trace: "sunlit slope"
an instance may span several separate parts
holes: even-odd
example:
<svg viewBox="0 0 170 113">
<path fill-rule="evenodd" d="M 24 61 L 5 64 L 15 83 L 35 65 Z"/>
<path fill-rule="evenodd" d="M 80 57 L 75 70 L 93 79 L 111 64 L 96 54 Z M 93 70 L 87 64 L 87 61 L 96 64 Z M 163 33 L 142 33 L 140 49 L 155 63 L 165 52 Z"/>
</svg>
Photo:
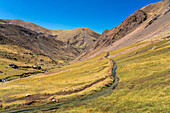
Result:
<svg viewBox="0 0 170 113">
<path fill-rule="evenodd" d="M 111 51 L 125 47 L 132 44 L 140 42 L 146 40 L 151 40 L 154 38 L 155 40 L 158 36 L 160 39 L 160 37 L 164 38 L 168 36 L 169 36 L 170 26 L 170 6 L 169 8 L 170 1 L 168 0 L 163 0 L 161 1 L 156 3 L 150 4 L 141 8 L 133 13 L 127 18 L 119 25 L 110 30 L 106 29 L 102 34 L 102 35 L 95 43 L 93 47 L 94 50 L 86 51 L 84 56 L 82 53 L 79 57 L 74 60 L 74 62 L 81 60 L 87 59 L 99 54 L 102 52 L 107 51 Z M 165 36 L 165 34 L 161 34 L 163 31 L 163 33 L 167 32 Z"/>
<path fill-rule="evenodd" d="M 4 106 L 18 104 L 22 104 L 29 101 L 34 100 L 43 100 L 43 102 L 47 102 L 47 100 L 50 96 L 54 96 L 56 98 L 60 99 L 64 97 L 68 97 L 76 95 L 83 95 L 88 94 L 89 91 L 96 90 L 100 90 L 104 85 L 104 83 L 107 83 L 112 80 L 108 76 L 108 71 L 110 67 L 111 64 L 110 64 L 108 59 L 97 60 L 97 58 L 95 58 L 87 61 L 76 63 L 72 65 L 65 66 L 53 72 L 50 72 L 31 76 L 26 78 L 18 79 L 4 83 L 0 85 L 0 101 L 1 99 Z M 25 98 L 26 94 L 29 94 L 34 97 L 27 98 Z M 89 85 L 93 84 L 92 86 L 85 88 L 84 87 Z M 63 93 L 63 92 L 67 92 L 68 93 Z M 82 88 L 83 90 L 80 89 Z M 77 92 L 75 91 L 78 90 Z"/>
<path fill-rule="evenodd" d="M 37 55 L 28 50 L 24 49 L 24 48 L 13 45 L 0 45 L 0 72 L 1 70 L 0 77 L 0 83 L 2 83 L 1 79 L 5 79 L 5 81 L 6 81 L 22 77 L 24 77 L 26 75 L 32 75 L 41 72 L 43 72 L 43 70 L 53 68 L 55 67 L 50 58 L 41 55 Z M 41 66 L 42 69 L 39 70 L 31 68 L 33 66 L 37 66 L 37 65 Z M 13 64 L 14 64 L 18 66 L 18 68 L 16 69 L 13 68 L 8 65 Z M 56 67 L 57 69 L 57 66 Z M 25 72 L 25 75 L 24 74 Z"/>
<path fill-rule="evenodd" d="M 89 100 L 72 103 L 71 104 L 60 107 L 60 109 L 56 109 L 57 112 L 71 112 L 84 112 L 82 111 L 91 112 L 128 112 L 126 113 L 132 112 L 136 113 L 137 112 L 161 112 L 166 113 L 170 110 L 169 108 L 169 104 L 170 99 L 169 95 L 170 75 L 170 39 L 164 39 L 164 40 L 156 42 L 149 44 L 137 49 L 132 50 L 128 52 L 123 53 L 113 58 L 117 63 L 118 68 L 117 75 L 120 79 L 118 87 L 113 91 L 111 95 L 104 97 L 96 98 Z M 131 45 L 124 48 L 111 52 L 111 56 L 120 52 L 127 50 L 129 48 L 136 47 L 139 45 Z"/>
</svg>

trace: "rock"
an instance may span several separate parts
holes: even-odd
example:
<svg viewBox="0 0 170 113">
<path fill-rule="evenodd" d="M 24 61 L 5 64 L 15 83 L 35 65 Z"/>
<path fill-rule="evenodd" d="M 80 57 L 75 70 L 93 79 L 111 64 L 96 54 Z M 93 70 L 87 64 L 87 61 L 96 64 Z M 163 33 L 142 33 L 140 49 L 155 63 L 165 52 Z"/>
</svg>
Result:
<svg viewBox="0 0 170 113">
<path fill-rule="evenodd" d="M 33 68 L 30 66 L 22 66 L 22 68 Z"/>
<path fill-rule="evenodd" d="M 31 52 L 27 52 L 29 53 L 25 52 L 22 54 L 26 54 L 33 55 Z"/>
<path fill-rule="evenodd" d="M 54 97 L 50 97 L 48 100 L 49 102 L 53 100 L 54 101 L 53 99 L 56 99 Z"/>
<path fill-rule="evenodd" d="M 41 66 L 32 66 L 33 70 L 34 69 L 40 70 L 41 68 Z"/>
<path fill-rule="evenodd" d="M 16 65 L 14 64 L 9 64 L 9 66 L 13 68 L 14 69 L 20 68 Z"/>
<path fill-rule="evenodd" d="M 4 77 L 3 79 L 0 80 L 3 82 L 5 82 L 6 81 Z"/>
<path fill-rule="evenodd" d="M 53 99 L 50 101 L 55 102 L 56 102 L 56 99 Z"/>
<path fill-rule="evenodd" d="M 26 97 L 29 97 L 30 95 L 31 94 L 26 94 Z"/>
<path fill-rule="evenodd" d="M 32 55 L 34 55 L 30 52 L 27 54 Z"/>
<path fill-rule="evenodd" d="M 13 59 L 17 61 L 17 58 L 13 58 Z"/>
<path fill-rule="evenodd" d="M 40 62 L 43 62 L 45 60 L 41 59 L 40 58 Z"/>
<path fill-rule="evenodd" d="M 4 105 L 0 104 L 0 108 L 4 107 L 2 106 Z"/>
<path fill-rule="evenodd" d="M 156 46 L 154 46 L 153 45 L 152 50 L 155 50 L 156 48 Z"/>
<path fill-rule="evenodd" d="M 35 100 L 27 102 L 26 101 L 25 105 L 30 105 L 36 102 Z"/>
</svg>

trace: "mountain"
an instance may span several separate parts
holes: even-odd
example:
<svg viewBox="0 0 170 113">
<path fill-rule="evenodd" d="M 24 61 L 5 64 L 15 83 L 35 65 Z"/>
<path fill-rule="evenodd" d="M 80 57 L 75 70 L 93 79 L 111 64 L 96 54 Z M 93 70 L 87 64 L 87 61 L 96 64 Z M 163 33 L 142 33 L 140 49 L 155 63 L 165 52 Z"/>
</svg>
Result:
<svg viewBox="0 0 170 113">
<path fill-rule="evenodd" d="M 70 30 L 56 31 L 55 32 L 56 36 L 57 35 L 56 39 L 61 40 L 64 42 L 65 42 L 70 45 L 75 46 L 73 47 L 79 48 L 83 50 L 91 48 L 94 43 L 100 36 L 101 35 L 87 28 L 81 27 L 79 28 L 74 29 Z"/>
<path fill-rule="evenodd" d="M 29 29 L 38 33 L 51 34 L 52 34 L 52 30 L 44 28 L 33 23 L 27 22 L 17 19 L 1 19 L 1 21 L 3 21 L 9 24 L 12 24 L 21 26 L 25 28 Z"/>
<path fill-rule="evenodd" d="M 36 32 L 39 33 L 43 33 L 45 36 L 57 39 L 58 40 L 60 40 L 74 47 L 79 49 L 79 51 L 80 51 L 91 48 L 94 43 L 101 35 L 87 28 L 83 27 L 78 28 L 70 30 L 53 30 L 47 29 L 32 23 L 23 21 L 18 19 L 4 19 L 0 20 L 3 21 L 9 24 L 12 24 L 21 26 Z"/>
<path fill-rule="evenodd" d="M 73 60 L 79 53 L 76 49 L 69 45 L 59 40 L 57 40 L 53 38 L 47 37 L 34 31 L 22 27 L 17 25 L 2 23 L 4 24 L 0 24 L 0 44 L 7 45 L 15 45 L 24 48 L 33 52 L 34 54 L 41 55 L 49 57 L 52 61 L 61 60 Z"/>
<path fill-rule="evenodd" d="M 0 20 L 0 112 L 67 112 L 94 112 L 92 113 L 98 112 L 102 113 L 108 112 L 120 113 L 118 112 L 135 113 L 151 112 L 158 113 L 168 113 L 169 109 L 169 85 L 170 81 L 169 77 L 170 73 L 170 0 L 164 0 L 163 1 L 145 6 L 136 11 L 132 14 L 118 26 L 110 30 L 106 29 L 98 39 L 91 45 L 86 47 L 86 49 L 78 50 L 82 48 L 78 47 L 79 46 L 89 44 L 86 38 L 91 36 L 93 32 L 86 28 L 80 28 L 64 31 L 55 31 L 56 35 L 44 33 L 33 30 L 12 24 L 4 20 Z M 54 64 L 59 62 L 63 64 L 67 62 L 75 58 L 71 65 L 63 66 Z M 82 45 L 78 42 L 74 44 L 71 40 L 79 40 L 83 39 L 86 44 Z M 76 33 L 78 36 L 74 37 Z M 62 61 L 68 61 L 63 63 Z"/>
<path fill-rule="evenodd" d="M 92 57 L 104 51 L 110 51 L 118 49 L 129 45 L 133 43 L 139 42 L 144 40 L 152 38 L 152 37 L 157 35 L 161 32 L 163 31 L 167 31 L 167 33 L 170 29 L 170 4 L 169 6 L 170 2 L 169 0 L 164 0 L 159 2 L 147 5 L 147 6 L 141 8 L 133 13 L 127 18 L 119 25 L 110 30 L 106 29 L 98 39 L 95 43 L 93 47 L 89 50 L 86 51 L 75 60 L 75 62 L 79 60 L 84 60 Z M 161 37 L 159 38 L 164 38 L 162 37 Z"/>
</svg>

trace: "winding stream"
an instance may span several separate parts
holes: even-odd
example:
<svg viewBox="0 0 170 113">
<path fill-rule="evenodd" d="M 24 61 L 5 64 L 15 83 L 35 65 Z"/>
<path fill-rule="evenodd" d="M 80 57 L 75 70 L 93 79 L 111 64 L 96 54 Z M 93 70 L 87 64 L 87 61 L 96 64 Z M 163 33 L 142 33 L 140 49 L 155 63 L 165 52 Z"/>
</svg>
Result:
<svg viewBox="0 0 170 113">
<path fill-rule="evenodd" d="M 53 104 L 47 104 L 36 106 L 24 108 L 15 110 L 11 110 L 1 111 L 4 112 L 13 113 L 18 112 L 16 113 L 23 112 L 28 112 L 43 111 L 48 111 L 52 110 L 57 109 L 61 106 L 63 105 L 72 104 L 81 103 L 87 100 L 91 100 L 96 98 L 96 99 L 101 96 L 107 96 L 111 94 L 112 92 L 117 86 L 119 82 L 119 78 L 116 75 L 116 71 L 117 67 L 116 63 L 113 59 L 107 58 L 109 56 L 105 57 L 111 61 L 109 62 L 113 62 L 114 64 L 112 70 L 112 76 L 114 77 L 114 81 L 112 85 L 105 89 L 101 91 L 95 93 L 91 95 L 81 98 L 67 101 Z"/>
</svg>

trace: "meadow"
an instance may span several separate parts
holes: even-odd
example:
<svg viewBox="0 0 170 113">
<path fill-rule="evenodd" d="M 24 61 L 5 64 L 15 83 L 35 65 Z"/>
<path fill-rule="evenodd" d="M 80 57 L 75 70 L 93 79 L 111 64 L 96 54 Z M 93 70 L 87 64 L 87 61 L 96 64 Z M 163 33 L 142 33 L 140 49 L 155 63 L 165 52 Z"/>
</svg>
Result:
<svg viewBox="0 0 170 113">
<path fill-rule="evenodd" d="M 130 112 L 134 113 L 139 112 L 161 112 L 166 113 L 170 110 L 169 107 L 169 86 L 170 78 L 169 80 L 170 72 L 170 39 L 161 39 L 163 40 L 156 41 L 152 43 L 144 42 L 133 44 L 129 46 L 110 52 L 110 57 L 116 61 L 117 65 L 117 69 L 116 74 L 120 81 L 117 88 L 113 90 L 108 90 L 109 94 L 105 95 L 106 91 L 101 89 L 104 83 L 106 83 L 111 80 L 107 77 L 110 64 L 108 59 L 104 59 L 105 52 L 100 54 L 93 58 L 80 62 L 62 67 L 58 69 L 53 72 L 45 74 L 34 75 L 26 78 L 21 79 L 17 79 L 0 85 L 0 94 L 1 100 L 5 100 L 7 101 L 11 99 L 25 97 L 25 94 L 29 93 L 31 95 L 40 95 L 42 99 L 44 94 L 49 94 L 48 98 L 43 99 L 46 101 L 52 96 L 58 99 L 64 99 L 71 100 L 67 103 L 65 105 L 62 101 L 58 103 L 48 104 L 41 106 L 43 103 L 36 104 L 30 105 L 25 108 L 18 110 L 13 111 L 18 111 L 23 110 L 29 112 L 43 111 L 44 110 L 47 112 L 70 112 L 74 113 L 79 112 L 125 112 L 129 113 Z M 63 95 L 56 95 L 56 92 L 67 92 L 75 90 L 92 83 L 106 76 L 106 79 L 80 92 Z M 5 106 L 10 106 L 24 103 L 29 100 L 17 100 L 19 101 L 7 102 L 1 103 Z M 137 48 L 129 51 L 125 50 L 136 47 Z M 119 54 L 117 53 L 123 52 L 121 51 L 127 51 Z M 100 92 L 103 93 L 99 96 L 98 96 Z M 85 95 L 84 99 L 80 98 Z M 139 48 L 140 45 L 144 45 Z M 79 99 L 74 97 L 80 97 Z M 115 54 L 119 55 L 114 56 Z"/>
</svg>

